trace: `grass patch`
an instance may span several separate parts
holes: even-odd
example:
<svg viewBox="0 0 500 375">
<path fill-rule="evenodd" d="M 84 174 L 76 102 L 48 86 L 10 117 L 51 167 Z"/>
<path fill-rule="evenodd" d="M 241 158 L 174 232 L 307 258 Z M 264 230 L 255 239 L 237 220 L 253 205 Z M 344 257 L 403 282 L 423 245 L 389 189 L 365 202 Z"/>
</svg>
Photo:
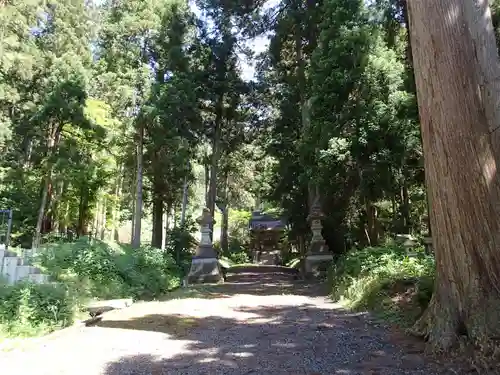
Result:
<svg viewBox="0 0 500 375">
<path fill-rule="evenodd" d="M 13 337 L 29 337 L 41 335 L 72 324 L 77 315 L 77 302 L 74 295 L 72 295 L 64 285 L 56 284 L 46 284 L 18 283 L 14 285 L 0 284 L 0 337 L 12 338 Z"/>
<path fill-rule="evenodd" d="M 354 311 L 373 311 L 375 315 L 400 326 L 407 327 L 413 324 L 427 306 L 432 295 L 434 275 L 434 260 L 432 256 L 426 255 L 422 249 L 418 249 L 415 257 L 408 257 L 404 249 L 396 246 L 392 245 L 384 247 L 371 247 L 360 250 L 354 250 L 341 257 L 331 269 L 330 280 L 332 287 L 332 296 L 335 301 L 342 302 L 345 306 Z"/>
</svg>

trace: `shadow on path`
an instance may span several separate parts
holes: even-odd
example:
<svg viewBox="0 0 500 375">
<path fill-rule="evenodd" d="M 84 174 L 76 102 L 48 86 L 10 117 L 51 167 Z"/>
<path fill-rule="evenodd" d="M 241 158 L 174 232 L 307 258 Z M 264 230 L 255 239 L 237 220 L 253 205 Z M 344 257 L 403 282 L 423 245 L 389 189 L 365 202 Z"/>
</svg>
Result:
<svg viewBox="0 0 500 375">
<path fill-rule="evenodd" d="M 422 355 L 423 343 L 401 337 L 395 342 L 386 330 L 373 323 L 366 314 L 350 314 L 324 299 L 326 290 L 322 285 L 290 281 L 290 277 L 282 275 L 239 275 L 223 285 L 195 287 L 212 297 L 181 299 L 145 304 L 127 317 L 110 317 L 98 323 L 98 327 L 119 330 L 149 331 L 165 335 L 163 344 L 154 349 L 137 350 L 137 354 L 124 356 L 108 364 L 103 373 L 108 375 L 129 374 L 145 375 L 150 374 L 289 374 L 370 374 L 374 375 L 405 374 L 424 374 L 428 375 L 446 373 Z"/>
</svg>

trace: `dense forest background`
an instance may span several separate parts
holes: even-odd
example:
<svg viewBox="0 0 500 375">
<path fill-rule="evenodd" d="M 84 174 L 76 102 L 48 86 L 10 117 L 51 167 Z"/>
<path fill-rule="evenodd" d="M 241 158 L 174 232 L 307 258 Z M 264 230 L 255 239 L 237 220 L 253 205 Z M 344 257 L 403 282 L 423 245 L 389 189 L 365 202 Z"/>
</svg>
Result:
<svg viewBox="0 0 500 375">
<path fill-rule="evenodd" d="M 331 249 L 339 253 L 352 246 L 374 245 L 393 233 L 426 233 L 426 199 L 418 116 L 407 34 L 405 1 L 380 0 L 367 3 L 356 1 L 199 1 L 189 4 L 173 1 L 86 1 L 66 0 L 43 2 L 29 0 L 3 3 L 1 11 L 0 86 L 1 208 L 14 210 L 12 244 L 24 247 L 37 246 L 46 237 L 86 235 L 138 244 L 144 241 L 161 248 L 169 229 L 183 225 L 206 204 L 218 216 L 222 211 L 222 244 L 227 248 L 229 224 L 239 229 L 253 207 L 279 209 L 290 224 L 289 240 L 303 248 L 309 235 L 306 219 L 313 194 L 318 191 L 326 218 L 324 234 Z M 250 46 L 267 39 L 270 45 L 257 55 Z M 255 70 L 254 77 L 248 74 L 250 64 Z"/>
<path fill-rule="evenodd" d="M 416 329 L 439 347 L 449 348 L 465 325 L 470 338 L 498 337 L 499 263 L 497 239 L 500 181 L 490 173 L 498 160 L 495 134 L 500 118 L 492 104 L 500 90 L 490 91 L 500 74 L 492 33 L 500 40 L 500 0 L 476 1 L 471 5 L 457 5 L 457 19 L 449 18 L 452 1 L 423 4 L 401 0 L 252 0 L 49 0 L 0 0 L 0 209 L 13 209 L 11 247 L 40 248 L 44 243 L 59 244 L 51 254 L 71 275 L 94 280 L 89 296 L 159 295 L 168 289 L 166 279 L 175 273 L 175 286 L 181 282 L 181 249 L 188 260 L 193 245 L 194 220 L 206 206 L 219 223 L 213 239 L 224 254 L 249 250 L 248 220 L 253 209 L 260 208 L 287 219 L 285 247 L 303 256 L 311 236 L 307 218 L 313 202 L 319 201 L 324 214 L 323 235 L 337 262 L 348 250 L 365 248 L 354 262 L 370 260 L 379 267 L 395 264 L 393 277 L 403 265 L 411 276 L 424 274 L 405 254 L 390 255 L 372 250 L 397 234 L 432 235 L 437 257 L 424 260 L 432 275 L 425 304 L 427 314 L 421 315 Z M 87 238 L 130 244 L 125 263 L 137 266 L 133 274 L 130 267 L 117 267 L 112 249 Z M 446 15 L 446 26 L 427 30 L 436 14 Z M 97 289 L 106 277 L 120 287 L 102 293 Z M 476 100 L 477 88 L 493 96 Z M 2 236 L 6 228 L 6 216 L 0 216 Z M 460 152 L 468 146 L 477 159 Z M 429 215 L 429 194 L 436 203 Z M 60 266 L 52 268 L 51 275 L 57 279 Z M 429 38 L 440 39 L 442 52 Z M 64 254 L 70 254 L 76 262 L 69 264 Z M 450 84 L 465 81 L 459 90 Z M 446 34 L 454 28 L 460 36 Z M 146 262 L 151 272 L 145 276 Z"/>
</svg>

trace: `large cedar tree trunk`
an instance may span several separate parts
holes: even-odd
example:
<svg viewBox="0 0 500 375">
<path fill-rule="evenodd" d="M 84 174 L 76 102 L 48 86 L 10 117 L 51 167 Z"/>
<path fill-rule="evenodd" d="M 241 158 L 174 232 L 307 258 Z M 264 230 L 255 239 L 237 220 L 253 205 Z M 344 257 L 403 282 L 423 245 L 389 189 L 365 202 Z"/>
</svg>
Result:
<svg viewBox="0 0 500 375">
<path fill-rule="evenodd" d="M 470 23 L 475 3 L 459 0 L 435 0 L 431 1 L 408 1 L 408 7 L 413 57 L 425 161 L 426 180 L 431 210 L 430 215 L 436 259 L 436 276 L 435 293 L 427 310 L 415 326 L 415 331 L 428 337 L 430 343 L 435 347 L 447 349 L 456 342 L 457 333 L 466 333 L 471 340 L 500 337 L 500 204 L 500 180 L 498 174 L 500 150 L 496 147 L 489 123 L 495 111 L 489 99 L 484 97 L 478 72 L 485 73 L 481 58 L 485 44 L 477 45 L 479 34 L 484 37 L 488 31 L 484 25 L 482 34 L 476 32 L 479 25 Z M 496 55 L 491 65 L 498 64 Z M 482 18 L 491 25 L 491 20 Z"/>
</svg>

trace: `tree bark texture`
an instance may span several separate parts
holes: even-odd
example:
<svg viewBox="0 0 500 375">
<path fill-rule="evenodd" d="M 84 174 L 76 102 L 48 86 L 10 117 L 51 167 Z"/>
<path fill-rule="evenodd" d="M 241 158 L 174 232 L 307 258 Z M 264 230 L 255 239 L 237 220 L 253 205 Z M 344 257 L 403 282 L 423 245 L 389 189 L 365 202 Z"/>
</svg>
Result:
<svg viewBox="0 0 500 375">
<path fill-rule="evenodd" d="M 229 177 L 227 171 L 224 176 L 224 188 L 223 195 L 222 218 L 221 229 L 220 244 L 222 253 L 227 253 L 229 249 L 229 237 L 228 233 L 229 229 L 229 194 L 228 185 Z"/>
<path fill-rule="evenodd" d="M 119 214 L 121 203 L 122 179 L 123 181 L 123 166 L 120 164 L 118 171 L 114 193 L 114 202 L 112 208 L 112 221 L 111 236 L 111 240 L 118 241 L 119 218 Z"/>
<path fill-rule="evenodd" d="M 188 180 L 186 176 L 184 179 L 183 188 L 182 207 L 181 211 L 180 226 L 183 228 L 185 224 L 187 208 L 188 198 L 188 190 L 189 186 L 188 185 Z M 189 169 L 189 164 L 188 167 Z"/>
<path fill-rule="evenodd" d="M 500 62 L 498 58 L 498 53 L 488 0 L 472 0 L 473 6 L 466 7 L 466 16 L 473 41 L 473 45 L 477 66 L 476 71 L 478 83 L 484 105 L 488 109 L 485 114 L 488 122 L 489 132 L 494 133 L 492 139 L 494 148 L 500 150 L 500 133 L 497 131 L 500 126 Z"/>
<path fill-rule="evenodd" d="M 220 96 L 216 105 L 216 118 L 214 124 L 214 131 L 212 147 L 212 153 L 210 169 L 210 177 L 208 193 L 208 198 L 207 205 L 213 218 L 215 216 L 215 202 L 217 198 L 217 177 L 219 164 L 220 154 L 220 144 L 222 132 L 222 123 L 224 118 L 223 113 L 224 98 L 224 94 L 220 94 Z M 212 231 L 213 231 L 213 226 L 211 227 Z"/>
<path fill-rule="evenodd" d="M 459 0 L 444 0 L 422 1 L 413 0 L 408 2 L 408 9 L 413 57 L 424 153 L 426 178 L 430 207 L 430 216 L 436 259 L 436 275 L 435 292 L 427 310 L 414 327 L 416 333 L 427 336 L 431 345 L 441 349 L 449 349 L 456 341 L 458 333 L 466 333 L 471 340 L 482 340 L 500 336 L 500 180 L 497 170 L 500 166 L 499 151 L 490 128 L 490 122 L 496 110 L 483 94 L 479 77 L 484 68 L 478 58 L 478 25 L 470 25 L 471 13 L 477 10 L 475 3 Z"/>
<path fill-rule="evenodd" d="M 160 172 L 160 168 L 154 168 L 154 172 L 152 184 L 153 186 L 152 192 L 153 196 L 152 198 L 153 202 L 153 212 L 152 234 L 151 245 L 157 248 L 161 248 L 162 241 L 164 233 L 163 218 L 164 208 L 163 189 L 164 191 L 163 177 Z M 153 162 L 153 166 L 157 163 L 157 159 L 155 157 L 152 162 Z"/>
<path fill-rule="evenodd" d="M 62 125 L 52 124 L 49 128 L 47 142 L 46 165 L 45 176 L 43 180 L 42 196 L 41 196 L 36 225 L 32 243 L 32 248 L 35 249 L 40 246 L 43 222 L 45 217 L 49 191 L 52 180 L 52 171 L 53 167 L 51 159 L 59 142 L 62 129 Z"/>
<path fill-rule="evenodd" d="M 132 246 L 135 248 L 139 248 L 141 243 L 142 217 L 143 199 L 142 195 L 143 185 L 143 150 L 144 128 L 144 124 L 141 122 L 139 125 L 138 133 L 137 156 L 137 172 L 135 205 L 134 220 L 134 226 L 132 242 Z"/>
<path fill-rule="evenodd" d="M 153 216 L 152 235 L 151 246 L 158 248 L 161 248 L 164 233 L 163 216 L 163 209 L 164 203 L 162 197 L 157 195 L 153 199 Z"/>
</svg>

